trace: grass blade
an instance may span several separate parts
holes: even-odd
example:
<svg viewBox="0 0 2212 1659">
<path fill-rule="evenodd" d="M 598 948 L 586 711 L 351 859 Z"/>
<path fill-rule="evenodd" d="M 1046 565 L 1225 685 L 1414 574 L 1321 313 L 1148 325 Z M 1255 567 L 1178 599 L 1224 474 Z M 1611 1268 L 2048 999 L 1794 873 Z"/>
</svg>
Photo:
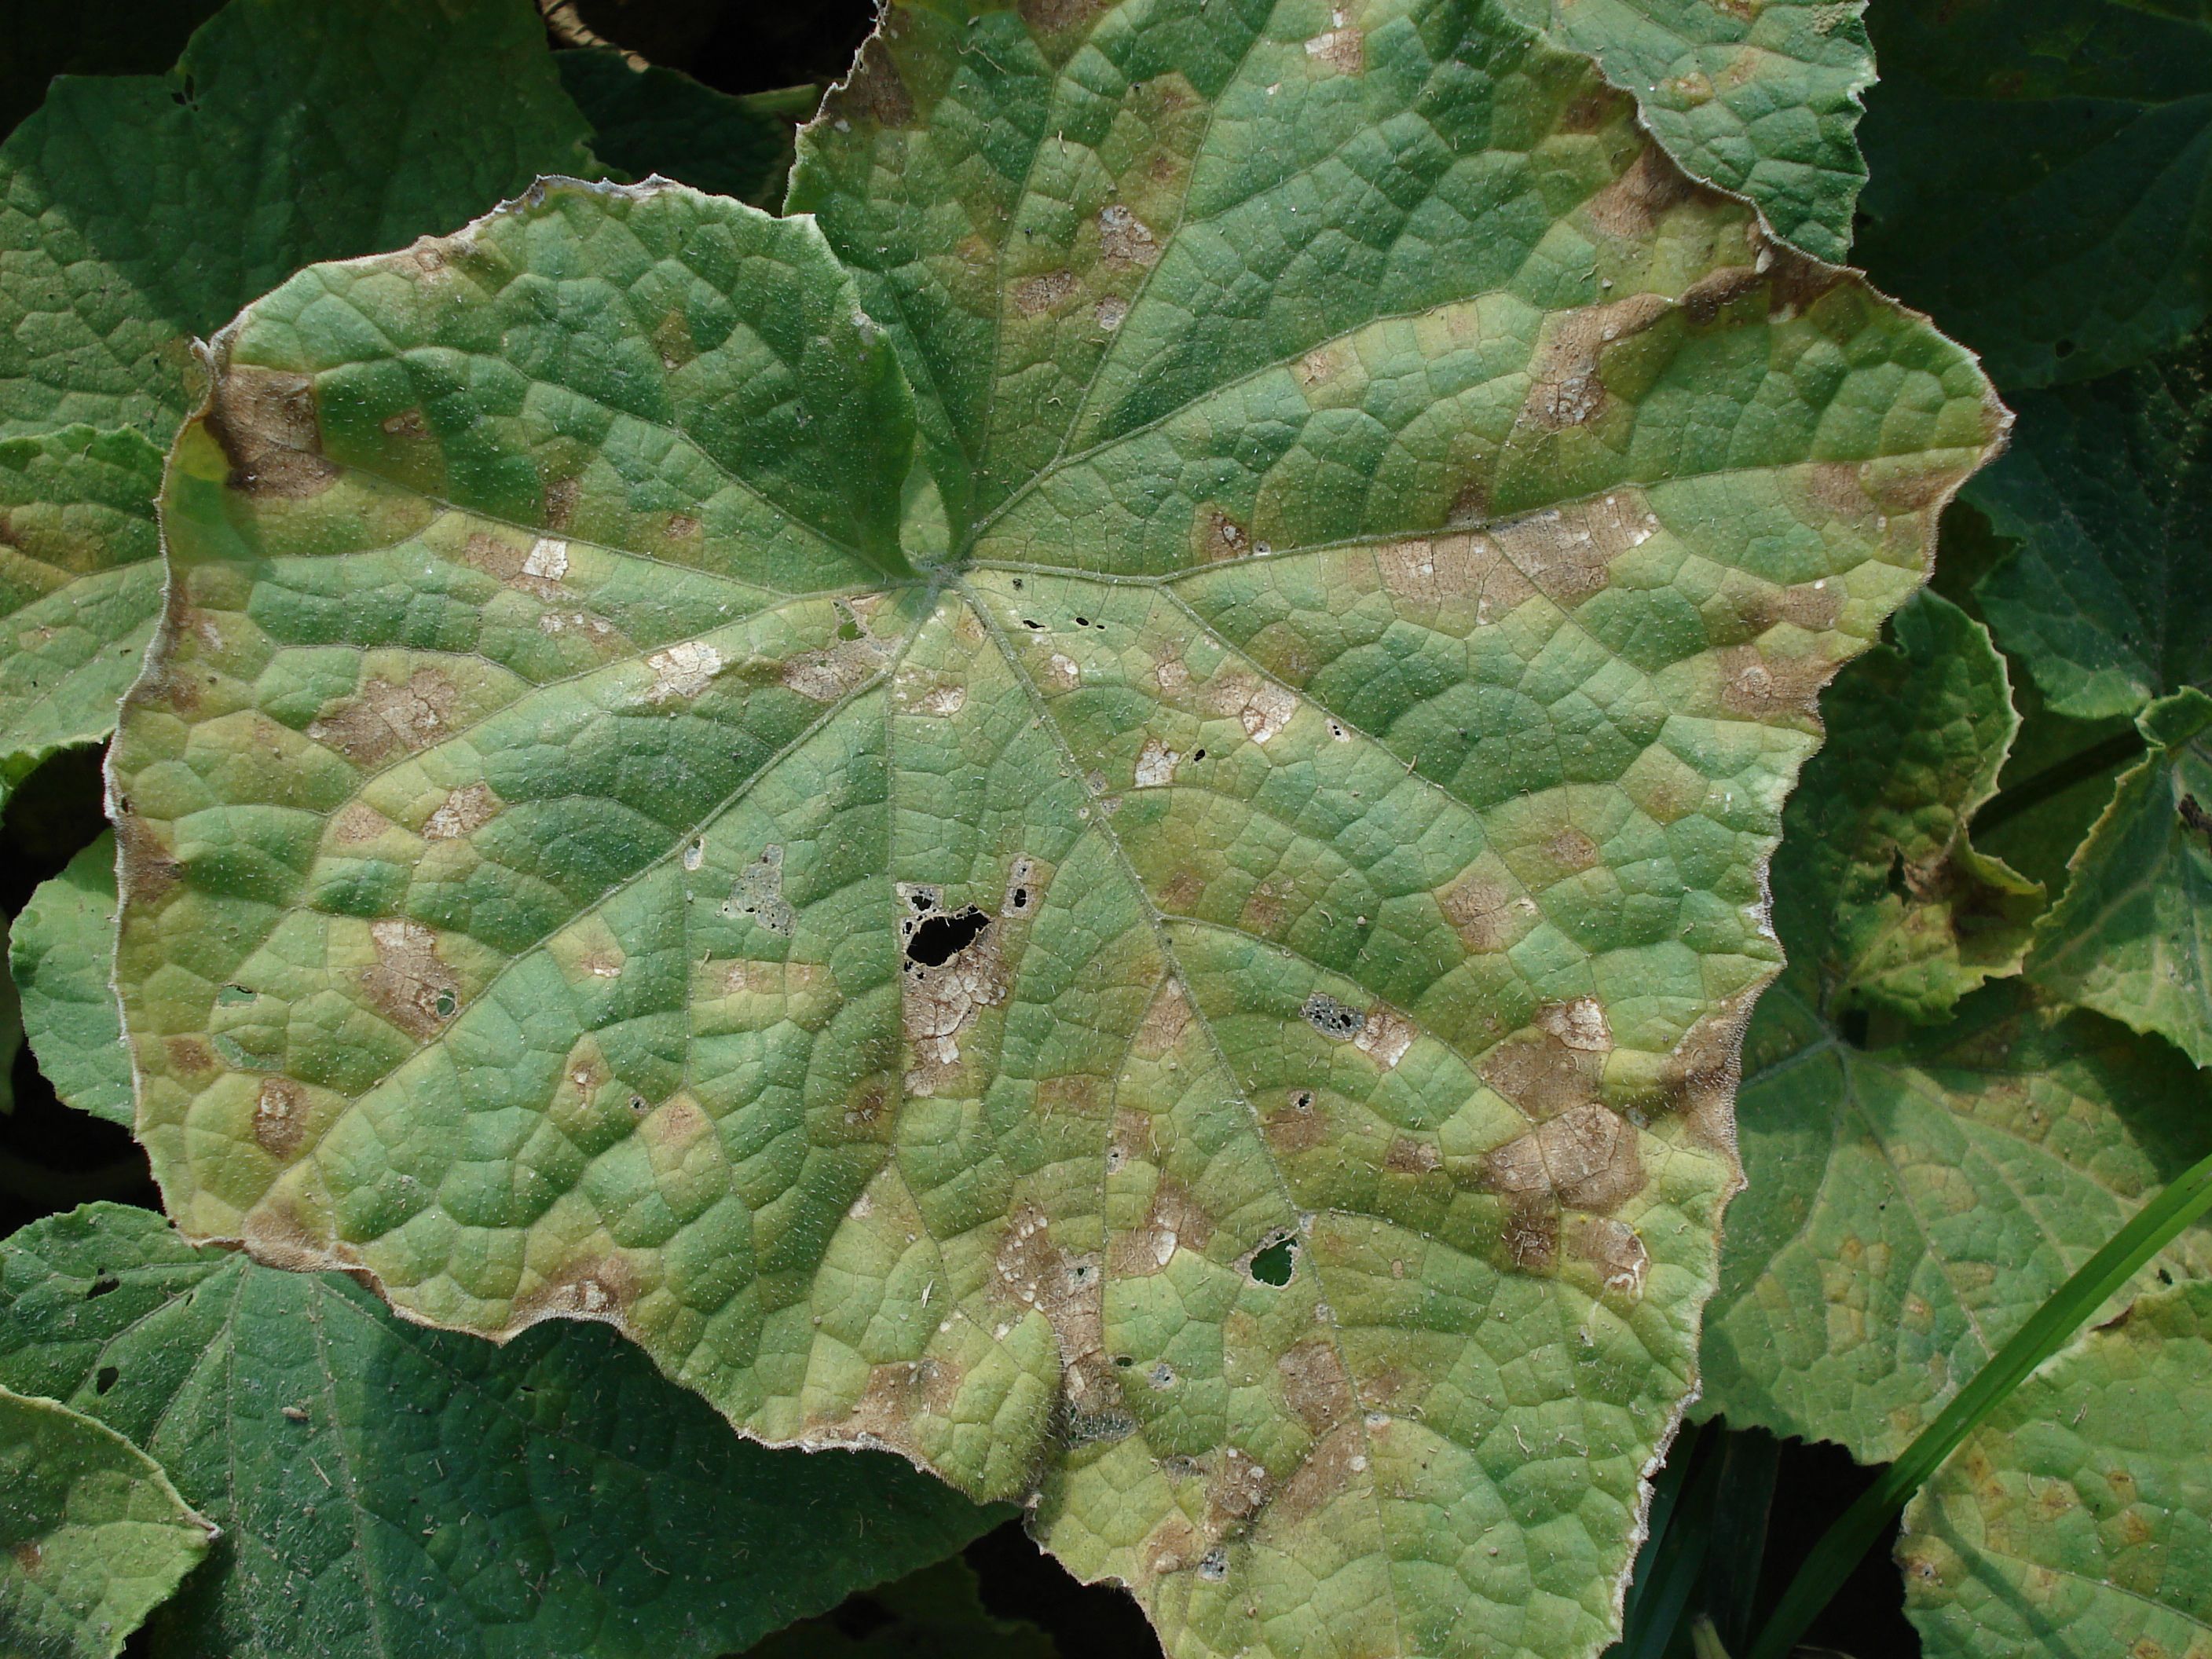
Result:
<svg viewBox="0 0 2212 1659">
<path fill-rule="evenodd" d="M 2142 1209 L 2053 1294 L 1818 1542 L 1747 1655 L 1747 1659 L 1785 1659 L 1874 1541 L 1960 1443 L 2183 1228 L 2212 1206 L 2212 1156 L 2193 1165 Z"/>
</svg>

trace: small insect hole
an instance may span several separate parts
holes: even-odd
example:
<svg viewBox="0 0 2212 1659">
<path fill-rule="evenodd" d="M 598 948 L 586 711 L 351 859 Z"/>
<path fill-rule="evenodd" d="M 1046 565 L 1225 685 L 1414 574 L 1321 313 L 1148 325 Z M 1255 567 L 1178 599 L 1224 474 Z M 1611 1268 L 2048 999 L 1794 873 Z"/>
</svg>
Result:
<svg viewBox="0 0 2212 1659">
<path fill-rule="evenodd" d="M 85 1293 L 85 1299 L 94 1299 L 109 1293 L 119 1288 L 121 1281 L 114 1274 L 101 1272 L 94 1279 Z"/>
<path fill-rule="evenodd" d="M 1249 1273 L 1255 1282 L 1278 1288 L 1289 1285 L 1294 1271 L 1294 1243 L 1286 1237 L 1279 1239 L 1255 1253 L 1250 1262 Z"/>
<path fill-rule="evenodd" d="M 96 1394 L 106 1395 L 116 1384 L 119 1379 L 119 1370 L 113 1364 L 100 1366 L 95 1374 L 94 1384 Z"/>
</svg>

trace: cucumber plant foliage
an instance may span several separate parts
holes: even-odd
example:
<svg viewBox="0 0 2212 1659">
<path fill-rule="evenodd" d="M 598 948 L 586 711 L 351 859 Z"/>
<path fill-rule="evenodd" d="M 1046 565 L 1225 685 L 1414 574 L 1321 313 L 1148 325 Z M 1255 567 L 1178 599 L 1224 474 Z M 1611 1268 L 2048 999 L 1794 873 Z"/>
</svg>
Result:
<svg viewBox="0 0 2212 1659">
<path fill-rule="evenodd" d="M 1779 962 L 1763 880 L 1822 686 L 1924 578 L 1941 508 L 2000 441 L 2004 416 L 1968 354 L 1671 160 L 1591 63 L 1484 3 L 899 3 L 800 139 L 786 219 L 680 186 L 547 180 L 456 234 L 296 274 L 212 339 L 206 402 L 176 441 L 162 499 L 168 602 L 111 760 L 122 876 L 118 970 L 143 1141 L 179 1227 L 282 1266 L 364 1275 L 411 1319 L 501 1337 L 562 1317 L 616 1324 L 743 1431 L 772 1444 L 890 1447 L 979 1498 L 1027 1501 L 1036 1534 L 1079 1576 L 1127 1583 L 1174 1653 L 1586 1654 L 1611 1634 L 1652 1469 L 1689 1395 L 1735 1161 L 1732 1099 L 1742 1022 Z"/>
</svg>

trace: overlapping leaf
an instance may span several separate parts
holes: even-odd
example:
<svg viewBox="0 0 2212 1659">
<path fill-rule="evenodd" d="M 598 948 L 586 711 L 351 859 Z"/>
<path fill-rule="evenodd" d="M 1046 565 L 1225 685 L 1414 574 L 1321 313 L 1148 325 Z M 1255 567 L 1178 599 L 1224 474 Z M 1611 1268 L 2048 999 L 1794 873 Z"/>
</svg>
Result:
<svg viewBox="0 0 2212 1659">
<path fill-rule="evenodd" d="M 0 1649 L 15 1659 L 112 1659 L 152 1608 L 167 1597 L 206 1552 L 215 1529 L 181 1499 L 158 1464 L 115 1431 L 49 1399 L 27 1397 L 0 1387 Z"/>
<path fill-rule="evenodd" d="M 396 0 L 374 7 L 330 7 L 306 0 L 235 0 L 195 34 L 167 76 L 62 80 L 0 149 L 0 435 L 42 432 L 71 422 L 140 428 L 164 445 L 199 395 L 190 344 L 304 264 L 392 247 L 451 226 L 546 173 L 588 171 L 585 123 L 562 90 L 533 9 L 523 0 Z"/>
<path fill-rule="evenodd" d="M 1876 649 L 1827 693 L 1823 717 L 1845 734 L 1822 760 L 1790 823 L 1797 841 L 1777 916 L 1822 990 L 1821 1001 L 1830 1017 L 1878 1007 L 1924 1024 L 1945 1017 L 1960 995 L 1986 980 L 2019 969 L 2041 900 L 2041 888 L 1972 847 L 1966 831 L 1974 812 L 1992 797 L 2016 726 L 2004 663 L 1983 628 L 1932 592 L 1918 597 L 1894 619 L 1894 645 Z"/>
<path fill-rule="evenodd" d="M 2201 3 L 2134 4 L 2126 0 L 1901 0 L 1869 8 L 1869 19 L 1881 75 L 1859 136 L 1872 172 L 1855 260 L 1907 301 L 1929 310 L 1982 354 L 1997 383 L 2008 390 L 2100 376 L 2173 347 L 2203 323 L 2212 301 L 2212 16 Z"/>
<path fill-rule="evenodd" d="M 105 834 L 71 860 L 62 874 L 40 885 L 9 927 L 9 949 L 11 979 L 21 999 L 21 1022 L 33 1054 L 63 1103 L 128 1128 L 133 1121 L 131 1069 L 112 981 L 117 902 L 113 839 Z"/>
<path fill-rule="evenodd" d="M 805 140 L 790 222 L 683 192 L 562 186 L 406 255 L 304 272 L 225 334 L 212 405 L 180 440 L 167 507 L 177 601 L 122 738 L 125 993 L 146 1142 L 182 1224 L 281 1259 L 365 1269 L 418 1316 L 490 1332 L 576 1314 L 613 1321 L 763 1438 L 891 1443 L 981 1494 L 1038 1493 L 1038 1528 L 1079 1572 L 1131 1583 L 1176 1652 L 1588 1653 L 1607 1635 L 1650 1465 L 1687 1389 L 1720 1206 L 1735 1184 L 1728 1084 L 1742 1007 L 1774 965 L 1759 876 L 1822 683 L 1920 579 L 1936 512 L 1994 440 L 1998 416 L 1970 359 L 1850 278 L 1768 243 L 1747 208 L 1684 179 L 1589 67 L 1480 6 L 1437 0 L 1364 9 L 1127 2 L 1011 10 L 901 5 Z"/>
<path fill-rule="evenodd" d="M 1719 0 L 1519 0 L 1518 10 L 1561 44 L 1591 54 L 1613 84 L 1637 97 L 1647 126 L 1686 172 L 1750 198 L 1778 234 L 1816 257 L 1840 264 L 1850 248 L 1854 206 L 1868 173 L 1855 137 L 1863 91 L 1874 82 L 1875 64 L 1856 0 L 1785 0 L 1754 6 Z"/>
<path fill-rule="evenodd" d="M 156 1617 L 163 1653 L 217 1659 L 350 1659 L 396 1653 L 630 1659 L 722 1652 L 957 1548 L 999 1518 L 885 1457 L 805 1459 L 744 1443 L 609 1330 L 556 1325 L 500 1348 L 406 1325 L 350 1280 L 264 1268 L 234 1253 L 189 1247 L 149 1212 L 100 1204 L 34 1224 L 0 1244 L 0 1384 L 57 1396 L 147 1447 L 224 1533 L 210 1560 Z"/>
<path fill-rule="evenodd" d="M 1905 1577 L 1907 1613 L 1921 1630 L 1929 1659 L 2003 1659 L 2028 1653 L 2139 1655 L 2195 1653 L 2212 1639 L 2212 1462 L 2203 1453 L 2212 1437 L 2212 1376 L 2204 1361 L 2212 1336 L 2212 1286 L 2197 1281 L 2139 1299 L 2124 1319 L 2091 1331 L 2027 1382 L 1962 1446 L 1908 1510 L 1897 1554 Z"/>
<path fill-rule="evenodd" d="M 681 73 L 655 66 L 635 68 L 621 52 L 607 47 L 560 52 L 555 58 L 562 84 L 592 127 L 592 151 L 601 162 L 639 179 L 657 174 L 774 211 L 781 203 L 792 161 L 795 127 L 816 112 L 823 88 L 811 84 L 739 96 L 720 93 Z"/>
<path fill-rule="evenodd" d="M 1869 1462 L 1892 1458 L 2039 1305 L 2166 1181 L 2212 1148 L 2212 1089 L 2164 1044 L 2142 1042 L 2093 1014 L 2044 1006 L 2015 979 L 1972 994 L 1947 1025 L 1905 1031 L 1883 1009 L 1928 1018 L 1980 975 L 1967 940 L 1954 955 L 1918 951 L 1908 998 L 1869 996 L 1868 957 L 1881 967 L 1898 940 L 1956 940 L 1958 884 L 1944 881 L 1869 901 L 1891 862 L 1858 850 L 1885 844 L 1857 827 L 1910 826 L 1893 842 L 1902 870 L 1916 867 L 1904 847 L 1942 844 L 1984 794 L 2013 729 L 1985 635 L 1954 608 L 1929 594 L 1899 619 L 1901 650 L 1855 665 L 1830 692 L 1831 738 L 1791 804 L 1773 878 L 1777 923 L 1792 966 L 1760 1001 L 1747 1039 L 1738 1121 L 1748 1189 L 1729 1210 L 1721 1281 L 1705 1331 L 1705 1408 L 1779 1433 L 1839 1442 Z M 2212 1266 L 2212 1239 L 2197 1229 L 2172 1247 L 2166 1266 L 2199 1273 Z"/>
</svg>

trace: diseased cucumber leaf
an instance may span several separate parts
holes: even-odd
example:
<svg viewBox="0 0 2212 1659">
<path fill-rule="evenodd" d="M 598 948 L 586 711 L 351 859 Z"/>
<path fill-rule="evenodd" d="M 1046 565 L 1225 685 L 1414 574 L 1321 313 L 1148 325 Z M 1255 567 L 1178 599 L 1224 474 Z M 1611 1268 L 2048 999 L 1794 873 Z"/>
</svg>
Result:
<svg viewBox="0 0 2212 1659">
<path fill-rule="evenodd" d="M 812 115 L 821 101 L 822 87 L 811 84 L 736 97 L 717 91 L 678 71 L 655 66 L 635 69 L 618 49 L 602 47 L 563 51 L 554 55 L 562 85 L 591 124 L 592 149 L 599 161 L 638 179 L 657 174 L 774 211 L 781 206 L 793 158 L 795 126 Z"/>
<path fill-rule="evenodd" d="M 2006 1659 L 2029 1653 L 2176 1655 L 2201 1650 L 2212 1636 L 2212 1462 L 2203 1453 L 2212 1436 L 2212 1286 L 2198 1281 L 2140 1298 L 2124 1318 L 2090 1330 L 2019 1388 L 1962 1446 L 1909 1507 L 1896 1554 L 1905 1574 L 1907 1613 L 1920 1630 L 1929 1659 Z"/>
<path fill-rule="evenodd" d="M 148 1211 L 97 1204 L 38 1222 L 0 1243 L 0 1383 L 52 1395 L 144 1444 L 224 1532 L 209 1563 L 156 1618 L 160 1652 L 216 1659 L 344 1659 L 398 1653 L 531 1659 L 720 1653 L 958 1548 L 1000 1519 L 886 1457 L 807 1459 L 745 1443 L 610 1330 L 564 1323 L 526 1334 L 504 1348 L 408 1325 L 342 1275 L 285 1273 L 232 1252 L 190 1247 Z"/>
<path fill-rule="evenodd" d="M 536 10 L 526 0 L 390 0 L 374 6 L 328 5 L 319 0 L 235 0 L 197 32 L 167 76 L 62 80 L 0 149 L 0 436 L 40 432 L 72 422 L 139 428 L 165 445 L 199 395 L 190 343 L 304 264 L 386 249 L 452 226 L 544 173 L 591 173 L 584 120 L 561 88 Z"/>
<path fill-rule="evenodd" d="M 130 1129 L 134 1120 L 129 1053 L 124 1044 L 119 1009 L 111 984 L 117 906 L 113 836 L 103 835 L 71 860 L 61 874 L 41 884 L 11 925 L 9 943 L 11 978 L 21 996 L 23 1028 L 41 1069 L 64 1103 Z"/>
<path fill-rule="evenodd" d="M 152 1608 L 168 1598 L 207 1550 L 215 1528 L 181 1498 L 159 1465 L 120 1434 L 47 1398 L 31 1398 L 0 1387 L 0 1650 L 14 1659 L 112 1659 Z"/>
<path fill-rule="evenodd" d="M 2090 384 L 2030 393 L 2018 400 L 2020 419 L 2011 449 L 1972 485 L 1970 498 L 2019 549 L 1978 582 L 1976 593 L 2000 641 L 2027 666 L 2053 711 L 2079 720 L 2137 716 L 2152 700 L 2192 685 L 2212 688 L 2212 581 L 2206 580 L 2206 550 L 2212 539 L 2212 334 L 2172 355 Z"/>
<path fill-rule="evenodd" d="M 2052 994 L 2100 1011 L 2136 1030 L 2166 1036 L 2200 1066 L 2212 1065 L 2212 699 L 2193 687 L 2151 705 L 2139 721 L 2149 753 L 2119 780 L 2110 805 L 2075 855 L 2065 895 L 2039 927 L 2031 973 Z"/>
<path fill-rule="evenodd" d="M 1938 317 L 1981 354 L 1997 384 L 2009 390 L 2100 376 L 2173 347 L 2203 322 L 2212 302 L 2212 15 L 2194 0 L 2170 5 L 2099 0 L 1893 0 L 1868 11 L 1881 76 L 1859 135 L 1871 171 L 1855 259 L 1886 287 Z"/>
<path fill-rule="evenodd" d="M 81 426 L 34 437 L 0 440 L 0 801 L 47 756 L 70 745 L 103 741 L 112 730 L 120 698 L 137 674 L 160 604 L 161 574 L 155 503 L 161 480 L 161 452 L 137 431 L 100 432 Z"/>
<path fill-rule="evenodd" d="M 805 139 L 789 222 L 685 191 L 552 185 L 449 240 L 296 276 L 223 335 L 211 407 L 179 441 L 167 503 L 175 601 L 119 740 L 125 1018 L 144 1086 L 138 1125 L 182 1224 L 284 1261 L 367 1272 L 415 1316 L 491 1333 L 578 1314 L 617 1322 L 748 1431 L 771 1441 L 890 1444 L 982 1496 L 1036 1496 L 1038 1531 L 1080 1575 L 1129 1582 L 1176 1652 L 1587 1655 L 1609 1635 L 1650 1468 L 1686 1395 L 1733 1158 L 1729 1095 L 1742 1011 L 1776 963 L 1760 876 L 1823 683 L 1921 580 L 1936 516 L 2001 423 L 1970 359 L 1857 282 L 1768 241 L 1747 207 L 1683 179 L 1585 61 L 1458 0 L 1362 10 L 1133 1 L 1055 9 L 898 7 Z"/>
<path fill-rule="evenodd" d="M 1686 172 L 1747 197 L 1758 205 L 1776 234 L 1822 260 L 1842 264 L 1850 248 L 1854 207 L 1868 172 L 1855 138 L 1864 91 L 1875 80 L 1875 61 L 1862 17 L 1864 0 L 1774 0 L 1755 6 L 1723 0 L 1516 0 L 1515 10 L 1563 45 L 1591 54 L 1613 84 L 1637 97 L 1646 126 Z"/>
<path fill-rule="evenodd" d="M 1914 1032 L 1861 989 L 1864 959 L 1842 951 L 1844 941 L 1944 937 L 1956 918 L 1945 883 L 1872 902 L 1878 922 L 1857 921 L 1876 865 L 1852 854 L 1871 824 L 1954 828 L 2001 761 L 2013 720 L 1990 703 L 2002 684 L 1978 626 L 1931 594 L 1899 617 L 1901 650 L 1854 664 L 1828 694 L 1829 738 L 1790 804 L 1773 875 L 1775 920 L 1791 965 L 1759 1002 L 1746 1040 L 1738 1120 L 1747 1189 L 1729 1209 L 1720 1283 L 1704 1330 L 1705 1410 L 1784 1435 L 1838 1442 L 1866 1462 L 1892 1459 L 1996 1350 L 2148 1197 L 2212 1146 L 2212 1086 L 2163 1044 L 2142 1042 L 2093 1014 L 2042 1006 L 2019 979 L 1990 985 L 1966 997 L 1948 1024 Z M 2171 1246 L 2166 1266 L 2212 1269 L 2212 1233 L 2198 1227 Z M 1961 963 L 1932 956 L 1951 996 L 1977 975 Z M 1933 998 L 1900 1009 L 1923 1017 L 1937 1008 Z"/>
<path fill-rule="evenodd" d="M 1945 1018 L 1961 994 L 1988 979 L 2018 970 L 2041 902 L 2041 887 L 1971 846 L 1966 829 L 1975 811 L 1992 797 L 2017 724 L 2003 660 L 1980 625 L 1936 593 L 1922 593 L 1893 620 L 1894 645 L 1877 647 L 1827 693 L 1823 717 L 1847 734 L 1881 732 L 1891 740 L 1875 744 L 1846 734 L 1819 762 L 1791 824 L 1802 844 L 1791 856 L 1792 885 L 1778 897 L 1778 921 L 1809 958 L 1830 1017 L 1878 1007 L 1923 1024 Z M 1817 907 L 1792 902 L 1817 896 Z"/>
</svg>

